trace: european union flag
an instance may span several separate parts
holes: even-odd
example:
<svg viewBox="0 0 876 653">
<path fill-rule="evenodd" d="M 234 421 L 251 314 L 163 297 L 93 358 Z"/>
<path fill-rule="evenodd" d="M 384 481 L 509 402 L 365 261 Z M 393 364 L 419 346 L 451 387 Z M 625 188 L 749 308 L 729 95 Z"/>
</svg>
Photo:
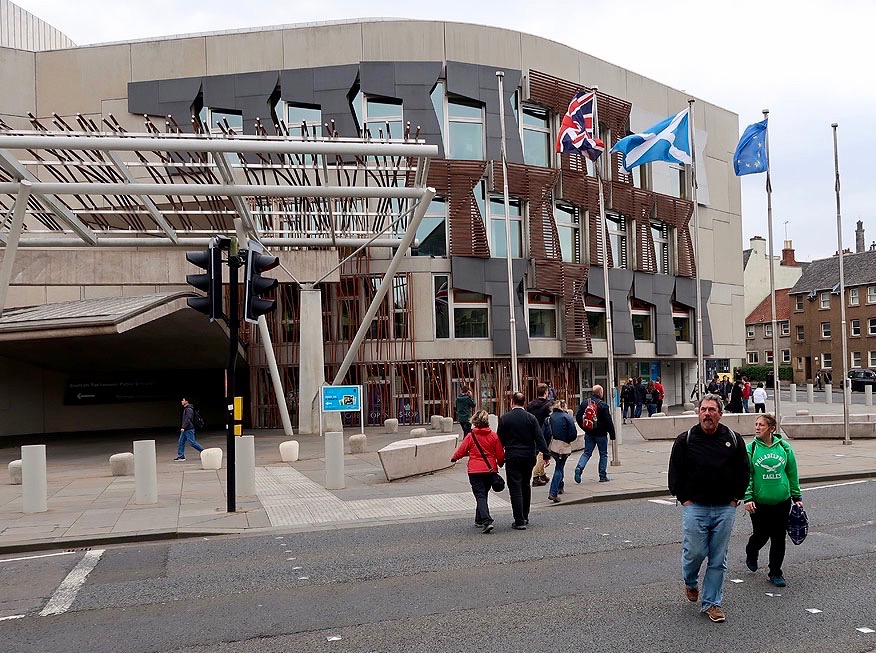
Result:
<svg viewBox="0 0 876 653">
<path fill-rule="evenodd" d="M 664 161 L 672 163 L 691 164 L 691 158 L 689 128 L 688 124 L 689 116 L 688 108 L 675 115 L 667 118 L 642 133 L 632 134 L 618 141 L 610 152 L 621 152 L 623 156 L 623 164 L 625 169 L 629 171 L 634 167 L 653 161 Z"/>
<path fill-rule="evenodd" d="M 734 168 L 736 176 L 765 172 L 769 170 L 769 165 L 766 144 L 768 118 L 762 121 L 749 125 L 743 133 L 734 153 Z"/>
</svg>

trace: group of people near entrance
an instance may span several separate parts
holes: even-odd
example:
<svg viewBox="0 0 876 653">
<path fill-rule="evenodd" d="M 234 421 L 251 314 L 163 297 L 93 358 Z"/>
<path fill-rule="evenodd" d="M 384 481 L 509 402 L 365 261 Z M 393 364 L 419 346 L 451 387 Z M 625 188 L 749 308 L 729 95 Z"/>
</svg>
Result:
<svg viewBox="0 0 876 653">
<path fill-rule="evenodd" d="M 745 549 L 745 564 L 752 573 L 758 571 L 760 550 L 769 542 L 768 579 L 776 587 L 786 586 L 783 566 L 787 528 L 792 504 L 803 506 L 794 451 L 778 433 L 776 419 L 770 414 L 760 414 L 755 421 L 755 436 L 749 443 L 720 421 L 724 412 L 724 398 L 711 392 L 703 397 L 698 408 L 698 424 L 676 437 L 669 459 L 668 488 L 682 506 L 682 537 L 681 570 L 686 600 L 699 604 L 701 610 L 713 623 L 727 620 L 722 601 L 730 538 L 740 504 L 749 515 L 753 529 Z M 556 503 L 564 490 L 564 468 L 578 434 L 564 401 L 549 403 L 547 384 L 538 386 L 538 397 L 528 404 L 522 392 L 512 394 L 512 409 L 500 417 L 496 433 L 490 427 L 487 411 L 469 412 L 476 407 L 469 390 L 465 388 L 455 404 L 470 411 L 459 413 L 465 436 L 450 460 L 455 462 L 467 456 L 470 483 L 476 500 L 475 523 L 485 534 L 493 531 L 493 519 L 488 508 L 488 496 L 499 468 L 505 466 L 515 530 L 525 530 L 529 524 L 531 496 L 530 477 L 536 471 L 539 457 L 544 465 L 556 461 L 547 497 Z M 595 448 L 599 450 L 599 481 L 607 482 L 607 441 L 616 437 L 609 407 L 603 399 L 603 387 L 595 385 L 591 397 L 580 404 L 574 419 L 585 431 L 585 448 L 575 467 L 574 478 L 577 483 Z M 531 485 L 544 485 L 544 466 Z M 705 561 L 707 567 L 701 584 L 699 576 Z"/>
<path fill-rule="evenodd" d="M 645 408 L 649 417 L 661 412 L 665 395 L 665 391 L 659 376 L 654 380 L 650 380 L 646 382 L 640 378 L 630 378 L 620 387 L 620 402 L 622 410 L 622 416 L 625 424 L 627 418 L 640 418 Z"/>
<path fill-rule="evenodd" d="M 753 402 L 754 412 L 764 413 L 766 408 L 767 393 L 762 382 L 758 382 L 757 387 L 753 387 L 748 378 L 736 370 L 733 381 L 726 375 L 719 379 L 718 374 L 709 382 L 706 389 L 708 393 L 720 396 L 724 402 L 728 412 L 735 413 L 752 413 L 751 406 Z"/>
</svg>

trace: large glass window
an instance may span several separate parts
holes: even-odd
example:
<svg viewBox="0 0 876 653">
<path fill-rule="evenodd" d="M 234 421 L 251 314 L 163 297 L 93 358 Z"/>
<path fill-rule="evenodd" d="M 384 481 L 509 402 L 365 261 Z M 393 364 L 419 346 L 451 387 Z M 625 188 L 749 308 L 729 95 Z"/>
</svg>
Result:
<svg viewBox="0 0 876 653">
<path fill-rule="evenodd" d="M 629 269 L 628 244 L 627 221 L 624 216 L 617 214 L 608 214 L 606 222 L 607 231 L 613 257 L 613 263 L 615 268 Z"/>
<path fill-rule="evenodd" d="M 287 128 L 290 136 L 297 137 L 322 137 L 321 109 L 309 106 L 289 103 L 287 106 Z"/>
<path fill-rule="evenodd" d="M 505 220 L 505 211 L 504 198 L 499 196 L 486 197 L 485 183 L 479 182 L 480 189 L 475 189 L 475 196 L 482 216 L 487 218 L 489 244 L 492 257 L 502 258 L 506 257 Z M 509 202 L 509 213 L 511 233 L 511 252 L 512 258 L 520 258 L 524 257 L 523 234 L 523 216 L 522 203 L 518 200 L 512 198 Z"/>
<path fill-rule="evenodd" d="M 667 224 L 660 222 L 651 222 L 651 232 L 655 248 L 657 272 L 661 274 L 671 274 L 670 228 Z"/>
<path fill-rule="evenodd" d="M 564 262 L 581 263 L 580 211 L 575 207 L 564 205 L 557 205 L 554 209 L 554 216 L 557 228 L 562 256 Z"/>
<path fill-rule="evenodd" d="M 447 206 L 444 199 L 436 197 L 432 201 L 418 228 L 416 236 L 419 242 L 419 247 L 416 251 L 417 255 L 422 256 L 443 257 L 447 256 L 447 231 L 446 226 Z"/>
<path fill-rule="evenodd" d="M 395 275 L 392 281 L 393 337 L 399 339 L 406 339 L 410 337 L 410 321 L 408 285 L 408 279 L 406 275 Z"/>
<path fill-rule="evenodd" d="M 403 137 L 403 109 L 401 100 L 380 98 L 366 98 L 364 105 L 364 124 L 372 139 L 383 138 L 392 138 L 397 139 Z"/>
<path fill-rule="evenodd" d="M 448 127 L 448 159 L 484 160 L 484 128 L 483 109 L 480 104 L 460 99 L 448 99 L 447 105 Z"/>
<path fill-rule="evenodd" d="M 489 308 L 488 297 L 482 294 L 466 291 L 454 290 L 454 306 L 453 310 L 454 318 L 454 337 L 458 339 L 467 338 L 487 338 L 489 334 Z"/>
<path fill-rule="evenodd" d="M 526 164 L 543 167 L 551 167 L 553 146 L 551 135 L 551 120 L 549 110 L 539 107 L 524 104 L 522 112 L 522 136 L 524 159 Z"/>
<path fill-rule="evenodd" d="M 689 309 L 677 303 L 673 303 L 672 310 L 676 341 L 685 342 L 691 342 L 691 317 Z"/>
<path fill-rule="evenodd" d="M 651 306 L 644 302 L 633 299 L 631 302 L 631 313 L 634 339 L 640 341 L 653 341 L 652 324 L 652 313 Z"/>
<path fill-rule="evenodd" d="M 216 134 L 220 134 L 231 130 L 237 134 L 243 134 L 243 120 L 241 112 L 226 111 L 226 110 L 203 107 L 199 113 L 199 119 L 207 131 Z M 236 153 L 226 152 L 225 156 L 229 163 L 234 164 L 240 164 L 240 158 Z"/>
<path fill-rule="evenodd" d="M 445 275 L 435 275 L 433 278 L 435 321 L 435 335 L 437 339 L 443 339 L 450 338 L 449 305 L 449 277 Z"/>
<path fill-rule="evenodd" d="M 557 330 L 556 326 L 557 318 L 557 307 L 555 297 L 546 294 L 536 293 L 528 293 L 528 302 L 529 336 L 532 338 L 556 338 Z"/>
<path fill-rule="evenodd" d="M 586 295 L 585 304 L 590 332 L 591 339 L 606 339 L 606 314 L 605 301 L 592 295 Z"/>
</svg>

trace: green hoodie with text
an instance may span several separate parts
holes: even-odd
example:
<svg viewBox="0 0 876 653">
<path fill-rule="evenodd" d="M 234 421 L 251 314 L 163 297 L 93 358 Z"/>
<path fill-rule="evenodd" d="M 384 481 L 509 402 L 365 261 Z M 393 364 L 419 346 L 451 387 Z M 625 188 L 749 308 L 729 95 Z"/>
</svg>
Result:
<svg viewBox="0 0 876 653">
<path fill-rule="evenodd" d="M 756 437 L 748 443 L 747 448 L 751 473 L 748 487 L 744 496 L 744 501 L 754 501 L 761 504 L 776 505 L 788 499 L 799 500 L 801 495 L 795 456 L 789 444 L 774 434 L 772 444 L 768 445 Z"/>
</svg>

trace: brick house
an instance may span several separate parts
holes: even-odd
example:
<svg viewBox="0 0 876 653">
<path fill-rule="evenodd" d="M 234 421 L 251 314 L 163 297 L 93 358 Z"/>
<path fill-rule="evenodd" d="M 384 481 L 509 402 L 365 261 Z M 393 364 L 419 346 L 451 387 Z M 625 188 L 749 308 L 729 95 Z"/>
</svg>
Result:
<svg viewBox="0 0 876 653">
<path fill-rule="evenodd" d="M 772 334 L 771 298 L 768 294 L 746 318 L 746 364 L 772 364 L 774 356 Z M 791 299 L 789 295 L 790 288 L 776 289 L 776 314 L 777 342 L 779 354 L 779 363 L 783 365 L 790 365 L 792 360 L 791 347 L 791 329 L 790 325 Z"/>
</svg>

